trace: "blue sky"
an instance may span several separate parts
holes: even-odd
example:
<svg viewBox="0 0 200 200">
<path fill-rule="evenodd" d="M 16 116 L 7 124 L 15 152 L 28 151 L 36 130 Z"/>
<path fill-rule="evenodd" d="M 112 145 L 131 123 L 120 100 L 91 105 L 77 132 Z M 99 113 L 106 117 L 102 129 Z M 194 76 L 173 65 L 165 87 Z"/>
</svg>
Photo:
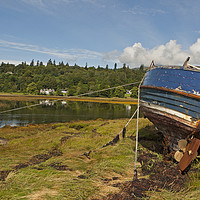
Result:
<svg viewBox="0 0 200 200">
<path fill-rule="evenodd" d="M 149 65 L 153 59 L 157 64 L 182 64 L 187 57 L 191 55 L 191 64 L 200 64 L 200 0 L 170 0 L 166 1 L 162 0 L 0 0 L 0 62 L 20 63 L 25 60 L 28 64 L 32 59 L 43 61 L 45 64 L 49 59 L 56 60 L 57 63 L 61 61 L 71 64 L 76 63 L 81 66 L 85 66 L 86 62 L 90 66 L 106 66 L 107 63 L 111 69 L 116 61 L 119 67 L 124 63 L 132 67 L 137 67 L 142 64 Z"/>
</svg>

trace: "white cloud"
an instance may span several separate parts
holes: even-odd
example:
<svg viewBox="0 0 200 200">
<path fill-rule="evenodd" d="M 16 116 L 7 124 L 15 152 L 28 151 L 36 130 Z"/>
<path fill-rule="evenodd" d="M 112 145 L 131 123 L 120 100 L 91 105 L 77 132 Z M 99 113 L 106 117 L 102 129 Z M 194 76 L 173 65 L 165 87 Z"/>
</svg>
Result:
<svg viewBox="0 0 200 200">
<path fill-rule="evenodd" d="M 103 5 L 99 4 L 100 3 L 96 0 L 19 0 L 22 2 L 26 4 L 34 7 L 40 10 L 45 12 L 47 14 L 55 14 L 56 11 L 57 13 L 57 9 L 60 9 L 56 6 L 60 5 L 64 6 L 65 5 L 74 4 L 78 3 L 77 4 L 83 3 L 84 4 L 91 4 L 95 6 L 99 6 L 103 7 Z"/>
<path fill-rule="evenodd" d="M 105 62 L 109 61 L 115 63 L 119 63 L 119 52 L 117 50 L 113 50 L 113 51 L 106 53 L 105 52 L 102 58 L 103 61 Z"/>
<path fill-rule="evenodd" d="M 54 15 L 54 11 L 53 10 L 55 9 L 55 5 L 51 5 L 54 3 L 56 3 L 56 1 L 54 1 L 48 0 L 50 1 L 42 0 L 19 0 L 21 1 L 25 4 L 30 5 L 28 6 L 33 7 L 49 15 Z"/>
<path fill-rule="evenodd" d="M 27 4 L 29 4 L 33 6 L 39 7 L 44 6 L 43 0 L 20 0 L 23 2 Z"/>
<path fill-rule="evenodd" d="M 176 40 L 171 40 L 167 43 L 151 49 L 144 48 L 141 43 L 136 43 L 132 46 L 128 47 L 125 48 L 123 52 L 119 57 L 119 59 L 121 63 L 125 63 L 133 67 L 137 67 L 143 64 L 148 67 L 153 59 L 156 64 L 173 65 L 182 65 L 188 56 L 191 56 L 191 61 L 190 59 L 191 64 L 199 65 L 200 63 L 200 38 L 199 38 L 196 43 L 195 43 L 190 46 L 188 50 L 183 50 L 181 46 L 181 45 L 176 43 Z"/>
<path fill-rule="evenodd" d="M 149 8 L 145 8 L 140 6 L 136 6 L 127 10 L 121 11 L 123 12 L 135 15 L 151 15 L 162 14 L 166 14 L 166 11 L 159 9 Z"/>
<path fill-rule="evenodd" d="M 200 37 L 196 42 L 189 47 L 188 50 L 183 50 L 181 45 L 177 44 L 176 40 L 171 40 L 167 43 L 150 49 L 144 48 L 141 43 L 136 43 L 132 46 L 126 47 L 120 55 L 119 51 L 115 50 L 106 53 L 102 53 L 85 49 L 62 49 L 64 50 L 46 48 L 35 45 L 26 44 L 6 41 L 4 40 L 0 40 L 0 47 L 8 49 L 15 49 L 20 51 L 37 53 L 41 54 L 45 54 L 53 57 L 54 58 L 61 58 L 66 60 L 69 62 L 76 62 L 80 60 L 85 60 L 86 63 L 89 60 L 95 60 L 100 62 L 101 58 L 104 63 L 108 62 L 117 63 L 125 63 L 131 67 L 138 67 L 142 64 L 148 67 L 153 59 L 155 64 L 172 65 L 182 65 L 188 56 L 192 57 L 191 58 L 190 63 L 196 65 L 200 65 Z M 5 61 L 1 60 L 4 62 L 14 63 L 18 64 L 22 61 Z"/>
<path fill-rule="evenodd" d="M 193 58 L 192 57 L 192 61 L 194 58 L 194 62 L 197 63 L 199 63 L 200 65 L 200 38 L 198 38 L 196 43 L 195 43 L 192 45 L 191 45 L 189 49 L 191 53 Z"/>
<path fill-rule="evenodd" d="M 8 63 L 12 64 L 17 65 L 22 63 L 22 61 L 12 60 L 0 60 L 0 65 L 2 62 L 7 64 Z M 24 62 L 25 62 L 25 61 L 24 60 Z"/>
<path fill-rule="evenodd" d="M 60 50 L 47 48 L 41 47 L 34 45 L 25 44 L 13 42 L 6 41 L 4 40 L 0 40 L 0 47 L 6 48 L 15 49 L 19 50 L 32 52 L 45 54 L 61 58 L 66 59 L 70 62 L 74 62 L 78 60 L 79 59 L 86 59 L 84 60 L 91 59 L 95 59 L 103 56 L 102 55 L 102 54 L 98 52 L 84 49 L 74 49 Z"/>
</svg>

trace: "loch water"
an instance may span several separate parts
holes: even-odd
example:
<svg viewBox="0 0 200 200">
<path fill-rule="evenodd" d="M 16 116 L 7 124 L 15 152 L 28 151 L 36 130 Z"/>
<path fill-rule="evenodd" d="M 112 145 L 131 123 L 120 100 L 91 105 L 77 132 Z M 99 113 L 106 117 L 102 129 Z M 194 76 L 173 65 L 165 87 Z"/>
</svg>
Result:
<svg viewBox="0 0 200 200">
<path fill-rule="evenodd" d="M 127 118 L 131 117 L 137 108 L 137 105 L 122 104 L 104 103 L 91 102 L 69 101 L 61 101 L 45 100 L 23 101 L 0 100 L 0 112 L 2 111 L 14 109 L 32 105 L 36 104 L 40 104 L 40 105 L 32 107 L 25 108 L 0 114 L 0 128 L 6 125 L 15 126 L 24 126 L 30 123 L 39 124 L 46 124 L 51 123 L 66 122 L 82 120 L 95 120 L 99 118 L 106 119 L 114 119 Z"/>
</svg>

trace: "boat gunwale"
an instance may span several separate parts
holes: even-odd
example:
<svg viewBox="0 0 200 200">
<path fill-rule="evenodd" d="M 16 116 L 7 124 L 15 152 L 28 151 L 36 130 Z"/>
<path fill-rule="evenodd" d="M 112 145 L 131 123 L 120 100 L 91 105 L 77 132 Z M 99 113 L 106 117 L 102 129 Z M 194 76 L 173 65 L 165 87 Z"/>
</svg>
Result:
<svg viewBox="0 0 200 200">
<path fill-rule="evenodd" d="M 168 65 L 153 65 L 152 67 L 147 70 L 150 71 L 156 69 L 160 69 L 158 68 L 163 69 L 175 69 L 180 70 L 191 71 L 200 72 L 200 66 L 194 66 L 197 68 L 192 67 L 192 65 L 189 65 L 185 67 L 184 66 Z"/>
</svg>

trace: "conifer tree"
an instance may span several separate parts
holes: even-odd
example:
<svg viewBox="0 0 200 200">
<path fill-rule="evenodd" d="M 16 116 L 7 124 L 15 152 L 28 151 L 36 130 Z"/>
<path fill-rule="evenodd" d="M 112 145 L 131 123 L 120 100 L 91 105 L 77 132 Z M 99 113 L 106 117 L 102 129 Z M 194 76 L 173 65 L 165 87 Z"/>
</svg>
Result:
<svg viewBox="0 0 200 200">
<path fill-rule="evenodd" d="M 34 59 L 33 59 L 30 64 L 30 66 L 34 66 Z"/>
<path fill-rule="evenodd" d="M 114 70 L 118 69 L 117 68 L 117 63 L 115 63 L 114 66 Z"/>
</svg>

